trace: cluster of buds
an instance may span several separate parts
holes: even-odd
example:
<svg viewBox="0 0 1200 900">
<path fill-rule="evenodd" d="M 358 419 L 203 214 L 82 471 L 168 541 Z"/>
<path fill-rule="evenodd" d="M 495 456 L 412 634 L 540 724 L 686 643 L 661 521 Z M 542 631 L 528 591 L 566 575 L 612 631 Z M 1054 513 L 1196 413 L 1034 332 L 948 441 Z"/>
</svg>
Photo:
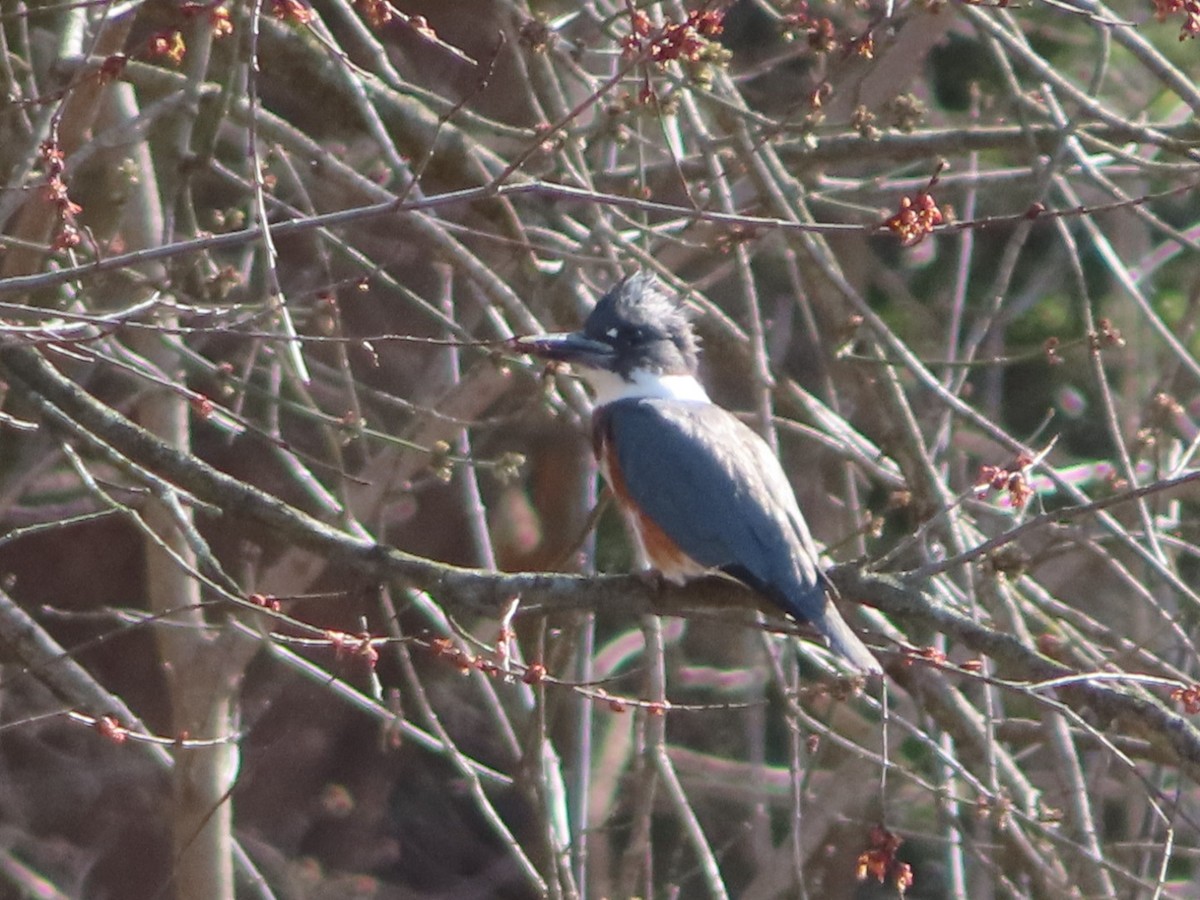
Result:
<svg viewBox="0 0 1200 900">
<path fill-rule="evenodd" d="M 536 54 L 546 53 L 557 40 L 557 35 L 544 15 L 539 15 L 523 21 L 519 27 L 518 32 L 520 43 L 529 51 Z"/>
<path fill-rule="evenodd" d="M 270 0 L 270 12 L 273 17 L 282 21 L 303 24 L 311 22 L 314 17 L 312 9 L 299 0 Z"/>
<path fill-rule="evenodd" d="M 856 36 L 843 36 L 838 33 L 838 28 L 830 18 L 813 14 L 806 0 L 802 0 L 794 5 L 798 11 L 784 15 L 780 21 L 783 40 L 792 41 L 803 38 L 815 53 L 828 54 L 840 49 L 846 56 L 857 55 L 870 60 L 874 55 L 874 41 L 870 31 Z"/>
<path fill-rule="evenodd" d="M 903 841 L 882 825 L 878 824 L 871 827 L 869 839 L 871 846 L 858 857 L 856 876 L 860 882 L 871 876 L 881 883 L 890 883 L 902 897 L 915 882 L 911 866 L 897 859 L 897 852 Z"/>
<path fill-rule="evenodd" d="M 1093 350 L 1098 350 L 1110 348 L 1123 348 L 1126 343 L 1119 329 L 1115 328 L 1109 319 L 1101 318 L 1097 324 L 1097 331 L 1090 336 L 1090 345 Z"/>
<path fill-rule="evenodd" d="M 352 409 L 345 411 L 337 420 L 337 427 L 343 446 L 347 446 L 357 440 L 361 439 L 367 426 L 367 421 L 356 411 Z"/>
<path fill-rule="evenodd" d="M 336 659 L 355 658 L 364 661 L 369 669 L 374 669 L 379 659 L 379 653 L 370 634 L 364 633 L 356 636 L 343 632 L 332 630 L 327 630 L 324 635 L 334 650 Z"/>
<path fill-rule="evenodd" d="M 394 17 L 390 3 L 385 0 L 356 0 L 355 4 L 361 14 L 372 27 L 380 28 L 391 22 Z"/>
<path fill-rule="evenodd" d="M 976 804 L 975 815 L 978 820 L 983 821 L 990 820 L 1002 827 L 1006 824 L 1011 815 L 1013 806 L 1011 798 L 1006 792 L 1002 791 L 995 796 L 980 796 Z"/>
<path fill-rule="evenodd" d="M 317 333 L 326 336 L 339 334 L 339 319 L 340 311 L 336 295 L 330 291 L 319 291 L 314 298 L 313 309 L 312 326 Z"/>
<path fill-rule="evenodd" d="M 727 254 L 738 245 L 752 243 L 759 238 L 759 231 L 755 226 L 738 223 L 734 223 L 725 230 L 717 234 L 713 241 L 713 247 L 718 253 Z"/>
<path fill-rule="evenodd" d="M 1166 20 L 1169 15 L 1181 14 L 1184 20 L 1180 28 L 1179 39 L 1181 41 L 1200 36 L 1200 0 L 1153 0 L 1156 18 L 1161 22 Z"/>
<path fill-rule="evenodd" d="M 425 17 L 420 15 L 412 15 L 407 18 L 407 24 L 416 34 L 423 38 L 430 40 L 437 40 L 438 36 L 436 30 L 430 25 Z"/>
<path fill-rule="evenodd" d="M 64 178 L 65 170 L 65 156 L 55 136 L 40 143 L 39 152 L 46 170 L 46 181 L 43 187 L 43 195 L 48 203 L 55 207 L 57 214 L 57 226 L 52 246 L 53 251 L 75 248 L 81 241 L 81 235 L 76 218 L 83 208 L 70 199 Z"/>
<path fill-rule="evenodd" d="M 1047 364 L 1053 366 L 1062 364 L 1064 360 L 1059 354 L 1060 340 L 1055 336 L 1051 336 L 1046 339 L 1043 346 L 1045 357 Z"/>
<path fill-rule="evenodd" d="M 128 62 L 128 57 L 124 54 L 112 54 L 102 61 L 97 71 L 96 75 L 101 85 L 108 84 L 118 79 L 122 74 Z"/>
<path fill-rule="evenodd" d="M 466 675 L 473 669 L 478 670 L 488 675 L 494 676 L 502 671 L 502 667 L 492 660 L 484 656 L 471 654 L 466 651 L 447 638 L 434 638 L 427 643 L 430 651 L 438 658 L 447 660 L 459 670 L 460 674 Z"/>
<path fill-rule="evenodd" d="M 521 472 L 527 461 L 525 455 L 515 452 L 505 452 L 494 461 L 494 475 L 501 484 L 510 484 L 516 482 L 521 476 Z"/>
<path fill-rule="evenodd" d="M 248 595 L 247 600 L 254 605 L 272 612 L 280 612 L 282 607 L 279 599 L 273 596 L 255 593 Z"/>
<path fill-rule="evenodd" d="M 978 497 L 983 500 L 990 491 L 1007 493 L 1009 502 L 1016 509 L 1023 508 L 1035 492 L 1028 482 L 1027 471 L 1033 463 L 1033 459 L 1021 453 L 1017 458 L 1012 467 L 982 465 L 974 488 Z"/>
<path fill-rule="evenodd" d="M 449 661 L 464 676 L 474 669 L 493 677 L 503 673 L 507 680 L 512 680 L 513 671 L 508 668 L 508 653 L 506 648 L 509 637 L 502 634 L 498 641 L 497 658 L 493 659 L 485 655 L 469 653 L 449 638 L 434 638 L 429 641 L 428 646 L 430 650 L 436 657 Z M 546 682 L 550 677 L 543 663 L 534 662 L 528 664 L 519 673 L 521 681 L 528 685 L 537 685 Z"/>
<path fill-rule="evenodd" d="M 197 2 L 189 0 L 179 7 L 179 14 L 183 19 L 188 20 L 205 17 L 215 37 L 220 38 L 232 34 L 234 29 L 232 20 L 228 7 L 219 2 Z M 146 43 L 146 54 L 152 58 L 162 59 L 179 66 L 186 54 L 187 48 L 182 31 L 178 28 L 171 28 L 153 33 Z"/>
<path fill-rule="evenodd" d="M 128 739 L 129 731 L 114 716 L 104 715 L 95 719 L 93 726 L 96 731 L 106 739 L 115 744 L 123 744 Z"/>
<path fill-rule="evenodd" d="M 930 663 L 937 667 L 946 666 L 948 659 L 945 652 L 931 646 L 907 648 L 902 659 L 903 665 L 910 666 L 919 661 Z"/>
<path fill-rule="evenodd" d="M 449 483 L 453 476 L 453 461 L 451 457 L 451 446 L 445 440 L 437 440 L 429 449 L 430 460 L 429 469 L 437 479 L 443 483 Z"/>
<path fill-rule="evenodd" d="M 180 13 L 186 19 L 194 18 L 200 16 L 206 16 L 215 37 L 220 38 L 233 33 L 233 25 L 229 10 L 226 6 L 220 3 L 184 2 L 180 7 Z"/>
<path fill-rule="evenodd" d="M 199 419 L 206 420 L 210 420 L 217 409 L 211 398 L 201 393 L 189 392 L 185 395 L 193 412 Z"/>
<path fill-rule="evenodd" d="M 1177 434 L 1191 440 L 1195 433 L 1195 426 L 1181 402 L 1169 393 L 1159 391 L 1151 400 L 1147 413 L 1148 423 L 1151 433 L 1158 431 Z"/>
<path fill-rule="evenodd" d="M 186 53 L 186 44 L 181 31 L 177 29 L 169 29 L 152 34 L 147 43 L 146 52 L 150 57 L 165 60 L 177 66 L 181 63 Z"/>
<path fill-rule="evenodd" d="M 879 131 L 875 124 L 877 116 L 864 105 L 860 104 L 854 110 L 851 117 L 851 125 L 865 140 L 879 140 Z"/>
<path fill-rule="evenodd" d="M 632 31 L 622 39 L 622 49 L 626 55 L 634 57 L 646 54 L 652 61 L 662 64 L 677 60 L 692 62 L 700 62 L 712 53 L 712 39 L 723 31 L 724 10 L 689 11 L 683 22 L 668 22 L 656 30 L 645 11 L 637 10 L 632 14 Z"/>
<path fill-rule="evenodd" d="M 798 11 L 784 16 L 780 22 L 783 39 L 790 41 L 803 36 L 814 51 L 818 53 L 829 53 L 836 49 L 839 44 L 836 27 L 830 18 L 812 15 L 807 2 L 802 0 L 797 5 Z"/>
<path fill-rule="evenodd" d="M 1178 687 L 1172 691 L 1170 696 L 1173 701 L 1180 704 L 1188 715 L 1200 714 L 1200 683 Z"/>
<path fill-rule="evenodd" d="M 944 222 L 944 215 L 937 203 L 929 192 L 923 190 L 914 197 L 904 196 L 900 202 L 900 208 L 896 213 L 884 220 L 882 225 L 900 238 L 902 246 L 910 247 L 920 243 L 928 235 L 932 233 L 934 228 Z"/>
<path fill-rule="evenodd" d="M 912 133 L 918 126 L 925 115 L 926 109 L 924 104 L 918 97 L 911 93 L 905 93 L 892 98 L 883 105 L 890 125 L 905 134 Z"/>
<path fill-rule="evenodd" d="M 550 156 L 562 150 L 566 145 L 566 136 L 561 129 L 557 129 L 549 123 L 541 122 L 533 126 L 537 138 L 539 142 L 538 149 L 543 155 Z"/>
<path fill-rule="evenodd" d="M 874 59 L 874 39 L 872 33 L 869 32 L 853 37 L 847 40 L 845 48 L 847 55 L 856 55 L 866 60 Z"/>
</svg>

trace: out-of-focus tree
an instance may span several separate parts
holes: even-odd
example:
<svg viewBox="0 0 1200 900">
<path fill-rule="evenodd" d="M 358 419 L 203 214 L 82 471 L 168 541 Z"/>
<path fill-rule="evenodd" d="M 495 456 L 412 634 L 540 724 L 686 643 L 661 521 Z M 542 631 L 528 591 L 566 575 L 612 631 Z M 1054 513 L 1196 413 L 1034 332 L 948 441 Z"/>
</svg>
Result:
<svg viewBox="0 0 1200 900">
<path fill-rule="evenodd" d="M 735 2 L 268 0 L 5 0 L 0 5 L 0 864 L 0 896 L 233 898 L 580 897 L 1195 897 L 1200 849 L 1197 521 L 1200 396 L 1200 106 L 1197 1 L 1000 3 L 753 0 Z M 587 435 L 590 400 L 576 382 L 514 353 L 511 336 L 578 326 L 597 296 L 634 268 L 650 269 L 695 313 L 707 386 L 776 447 L 830 565 L 841 608 L 886 666 L 884 684 L 846 680 L 805 630 L 716 578 L 674 588 L 630 573 L 640 563 L 598 484 Z"/>
</svg>

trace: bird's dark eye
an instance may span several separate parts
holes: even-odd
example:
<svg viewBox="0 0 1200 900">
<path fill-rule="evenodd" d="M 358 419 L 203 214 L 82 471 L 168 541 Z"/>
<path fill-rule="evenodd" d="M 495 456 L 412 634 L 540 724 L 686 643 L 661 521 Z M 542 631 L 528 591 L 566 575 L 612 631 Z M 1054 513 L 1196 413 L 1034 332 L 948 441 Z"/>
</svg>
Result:
<svg viewBox="0 0 1200 900">
<path fill-rule="evenodd" d="M 624 347 L 636 342 L 639 336 L 639 330 L 633 326 L 623 326 L 609 330 L 607 336 L 611 339 L 613 344 L 618 347 Z"/>
</svg>

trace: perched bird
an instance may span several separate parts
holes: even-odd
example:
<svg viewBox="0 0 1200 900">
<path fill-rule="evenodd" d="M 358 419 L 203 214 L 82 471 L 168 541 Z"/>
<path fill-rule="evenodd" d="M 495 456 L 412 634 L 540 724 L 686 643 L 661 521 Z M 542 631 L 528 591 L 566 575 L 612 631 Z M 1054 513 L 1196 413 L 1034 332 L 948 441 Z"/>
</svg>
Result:
<svg viewBox="0 0 1200 900">
<path fill-rule="evenodd" d="M 837 655 L 860 673 L 879 674 L 880 665 L 831 603 L 814 543 L 780 463 L 765 441 L 735 416 L 712 402 L 697 378 L 698 343 L 686 311 L 666 295 L 652 273 L 640 272 L 627 277 L 599 300 L 580 332 L 521 337 L 514 344 L 523 352 L 549 360 L 567 362 L 594 390 L 593 445 L 601 471 L 649 562 L 673 583 L 718 571 L 754 589 L 791 616 L 814 625 Z"/>
</svg>

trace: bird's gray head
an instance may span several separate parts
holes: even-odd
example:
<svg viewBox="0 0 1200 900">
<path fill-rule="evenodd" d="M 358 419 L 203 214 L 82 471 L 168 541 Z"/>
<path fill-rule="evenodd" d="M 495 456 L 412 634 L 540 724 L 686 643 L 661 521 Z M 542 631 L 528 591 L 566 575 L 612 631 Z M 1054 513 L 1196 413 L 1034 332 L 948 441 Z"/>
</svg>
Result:
<svg viewBox="0 0 1200 900">
<path fill-rule="evenodd" d="M 548 359 L 568 362 L 580 370 L 615 374 L 630 383 L 640 376 L 694 376 L 698 366 L 698 342 L 686 310 L 667 295 L 652 272 L 640 271 L 625 278 L 599 300 L 580 331 L 566 334 L 533 336 L 517 339 L 520 350 Z"/>
<path fill-rule="evenodd" d="M 688 375 L 696 373 L 698 359 L 698 343 L 685 308 L 666 295 L 656 277 L 650 272 L 640 271 L 625 278 L 600 299 L 585 323 L 582 334 L 589 339 L 612 347 L 612 370 L 628 379 L 633 371 L 641 370 L 658 375 Z"/>
</svg>

